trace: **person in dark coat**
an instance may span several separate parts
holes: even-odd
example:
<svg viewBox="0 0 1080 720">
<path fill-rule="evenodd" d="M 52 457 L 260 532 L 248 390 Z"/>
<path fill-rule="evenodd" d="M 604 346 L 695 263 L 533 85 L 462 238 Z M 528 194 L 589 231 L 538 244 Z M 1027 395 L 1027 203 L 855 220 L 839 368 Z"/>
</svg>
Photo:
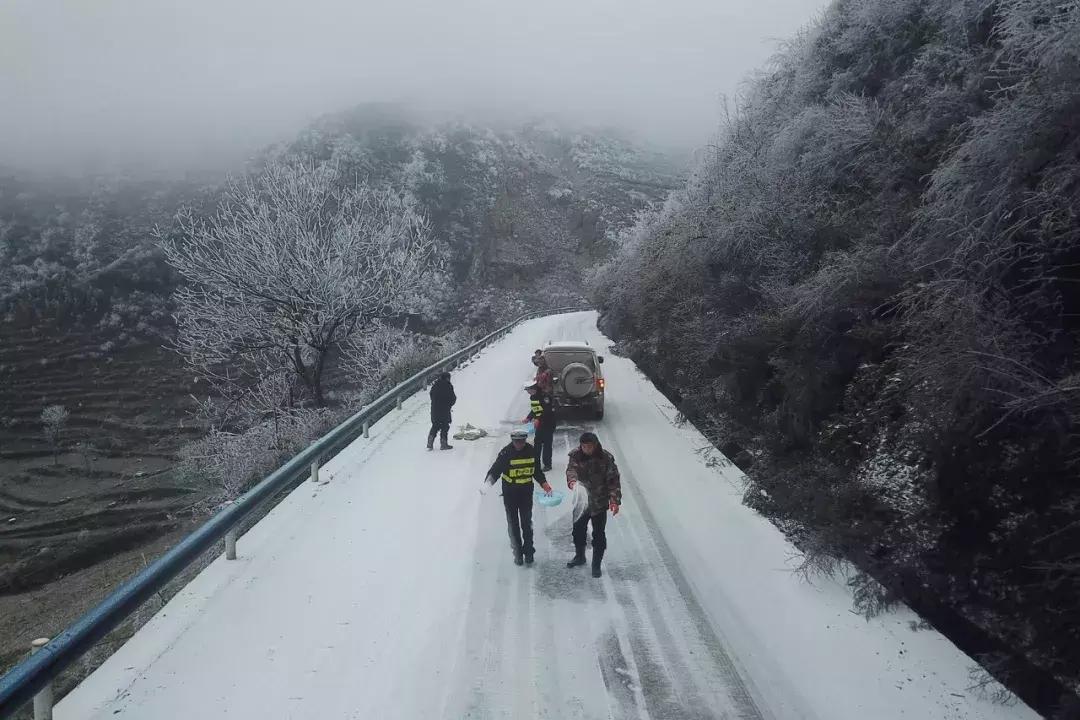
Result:
<svg viewBox="0 0 1080 720">
<path fill-rule="evenodd" d="M 530 396 L 530 411 L 525 421 L 534 423 L 535 433 L 535 443 L 537 462 L 541 463 L 543 472 L 550 471 L 552 467 L 552 454 L 554 435 L 557 425 L 557 419 L 551 396 L 544 392 L 539 385 L 534 382 L 529 382 L 525 388 Z"/>
<path fill-rule="evenodd" d="M 452 408 L 456 402 L 457 398 L 450 380 L 450 373 L 444 371 L 432 386 L 430 392 L 432 426 L 428 436 L 427 449 L 432 451 L 436 434 L 440 434 L 440 449 L 445 451 L 453 448 L 448 443 L 448 434 L 452 419 Z"/>
<path fill-rule="evenodd" d="M 532 564 L 534 559 L 533 529 L 532 525 L 533 481 L 539 484 L 545 493 L 551 494 L 552 489 L 537 462 L 534 448 L 527 441 L 527 433 L 521 429 L 511 432 L 511 443 L 500 450 L 484 481 L 493 485 L 501 479 L 502 493 L 513 557 L 515 565 Z"/>
<path fill-rule="evenodd" d="M 566 472 L 567 484 L 572 491 L 579 481 L 588 493 L 588 508 L 573 524 L 572 535 L 576 555 L 566 564 L 571 568 L 585 564 L 586 536 L 588 525 L 592 523 L 592 575 L 596 578 L 602 577 L 601 564 L 607 547 L 606 524 L 608 511 L 617 516 L 622 501 L 620 473 L 613 455 L 602 447 L 597 436 L 591 432 L 585 432 L 580 436 L 579 447 L 570 453 Z"/>
</svg>

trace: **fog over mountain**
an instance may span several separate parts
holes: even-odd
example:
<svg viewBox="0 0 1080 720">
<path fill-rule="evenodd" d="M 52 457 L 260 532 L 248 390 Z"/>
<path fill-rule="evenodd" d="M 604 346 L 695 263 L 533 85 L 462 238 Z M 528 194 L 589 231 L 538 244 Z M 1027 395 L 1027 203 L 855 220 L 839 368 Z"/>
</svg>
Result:
<svg viewBox="0 0 1080 720">
<path fill-rule="evenodd" d="M 75 171 L 108 165 L 185 169 L 233 163 L 265 144 L 288 136 L 317 116 L 367 101 L 407 102 L 442 118 L 462 115 L 489 123 L 542 116 L 564 123 L 615 125 L 642 139 L 681 148 L 698 147 L 709 139 L 721 111 L 720 95 L 736 93 L 741 80 L 775 53 L 781 38 L 789 36 L 825 4 L 820 0 L 610 0 L 533 2 L 480 0 L 458 3 L 406 0 L 394 3 L 279 0 L 275 2 L 194 0 L 180 4 L 158 0 L 102 0 L 97 2 L 13 0 L 0 10 L 0 164 Z"/>
</svg>

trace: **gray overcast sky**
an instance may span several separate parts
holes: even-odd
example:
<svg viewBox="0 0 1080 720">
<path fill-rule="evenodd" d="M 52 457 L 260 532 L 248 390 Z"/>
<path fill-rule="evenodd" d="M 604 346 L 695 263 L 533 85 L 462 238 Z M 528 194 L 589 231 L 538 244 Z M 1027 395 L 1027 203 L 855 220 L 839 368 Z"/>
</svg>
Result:
<svg viewBox="0 0 1080 720">
<path fill-rule="evenodd" d="M 768 59 L 781 39 L 791 35 L 827 4 L 823 0 L 351 0 L 0 0 L 0 163 L 76 169 L 99 160 L 182 166 L 234 158 L 289 134 L 319 115 L 365 101 L 420 101 L 446 113 L 555 114 L 578 122 L 620 125 L 647 139 L 688 146 L 704 144 L 717 124 L 720 93 L 736 93 L 740 80 Z"/>
</svg>

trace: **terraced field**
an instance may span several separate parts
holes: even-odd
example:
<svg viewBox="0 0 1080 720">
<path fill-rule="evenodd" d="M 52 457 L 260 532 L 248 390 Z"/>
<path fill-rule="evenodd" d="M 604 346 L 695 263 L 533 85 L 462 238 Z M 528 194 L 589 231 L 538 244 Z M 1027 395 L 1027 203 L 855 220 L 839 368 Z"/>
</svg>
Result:
<svg viewBox="0 0 1080 720">
<path fill-rule="evenodd" d="M 144 561 L 164 547 L 162 541 L 194 523 L 208 489 L 173 472 L 176 450 L 198 433 L 187 416 L 194 388 L 176 356 L 152 343 L 99 356 L 104 339 L 88 331 L 63 331 L 52 327 L 18 328 L 0 324 L 0 667 L 7 665 L 25 649 L 22 635 L 53 633 L 130 571 L 132 554 Z M 40 416 L 44 406 L 63 404 L 70 413 L 55 457 L 45 436 Z M 17 618 L 33 619 L 34 629 L 13 626 Z"/>
</svg>

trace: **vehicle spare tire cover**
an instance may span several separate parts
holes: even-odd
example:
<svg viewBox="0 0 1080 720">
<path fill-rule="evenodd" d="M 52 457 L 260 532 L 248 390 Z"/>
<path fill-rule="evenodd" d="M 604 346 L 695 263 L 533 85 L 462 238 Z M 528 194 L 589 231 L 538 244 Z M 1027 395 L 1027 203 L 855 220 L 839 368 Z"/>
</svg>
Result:
<svg viewBox="0 0 1080 720">
<path fill-rule="evenodd" d="M 587 396 L 594 390 L 594 378 L 593 373 L 586 365 L 579 363 L 571 363 L 564 368 L 561 375 L 561 384 L 564 392 L 573 398 L 579 399 Z"/>
</svg>

